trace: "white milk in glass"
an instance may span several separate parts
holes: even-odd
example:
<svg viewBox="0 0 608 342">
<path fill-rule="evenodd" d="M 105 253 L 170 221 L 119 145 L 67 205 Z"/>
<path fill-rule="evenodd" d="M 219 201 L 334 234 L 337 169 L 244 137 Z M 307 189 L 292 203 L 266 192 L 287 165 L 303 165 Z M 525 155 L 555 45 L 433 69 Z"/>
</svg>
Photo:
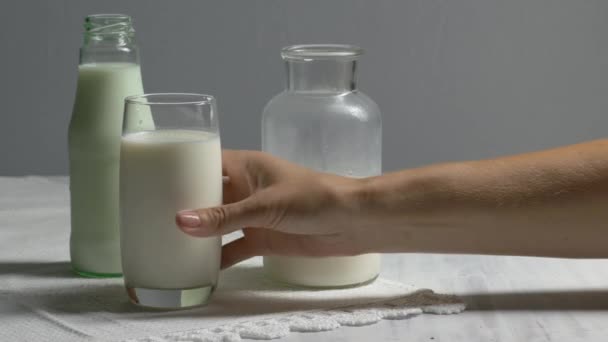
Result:
<svg viewBox="0 0 608 342">
<path fill-rule="evenodd" d="M 71 230 L 70 247 L 72 266 L 80 272 L 102 275 L 121 273 L 119 245 L 118 189 L 120 140 L 123 122 L 124 100 L 126 96 L 143 93 L 143 88 L 139 64 L 114 62 L 81 64 L 78 69 L 78 84 L 72 118 L 69 129 L 70 184 L 71 204 Z M 139 127 L 153 127 L 152 117 L 148 114 L 140 117 Z"/>
<path fill-rule="evenodd" d="M 182 289 L 216 285 L 220 265 L 221 237 L 203 238 L 189 236 L 177 228 L 175 221 L 176 212 L 185 209 L 192 209 L 216 206 L 222 204 L 222 173 L 220 140 L 218 134 L 191 130 L 160 130 L 130 133 L 122 137 L 121 148 L 120 183 L 121 241 L 122 264 L 127 288 L 170 289 Z"/>
</svg>

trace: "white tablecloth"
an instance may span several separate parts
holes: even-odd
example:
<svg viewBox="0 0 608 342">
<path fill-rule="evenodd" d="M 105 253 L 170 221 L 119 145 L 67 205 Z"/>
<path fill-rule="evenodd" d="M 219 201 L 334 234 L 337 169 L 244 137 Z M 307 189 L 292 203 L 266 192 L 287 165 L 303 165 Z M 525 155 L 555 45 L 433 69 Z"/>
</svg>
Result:
<svg viewBox="0 0 608 342">
<path fill-rule="evenodd" d="M 69 227 L 69 213 L 67 179 L 63 177 L 49 178 L 34 177 L 20 178 L 0 178 L 0 341 L 78 341 L 84 338 L 113 341 L 150 339 L 156 341 L 237 341 L 243 338 L 276 338 L 288 335 L 290 331 L 319 331 L 336 329 L 341 325 L 357 325 L 374 323 L 382 319 L 400 319 L 414 317 L 425 311 L 460 311 L 462 306 L 455 297 L 436 295 L 429 291 L 419 291 L 413 286 L 382 279 L 363 287 L 345 290 L 317 291 L 291 289 L 269 281 L 262 275 L 259 258 L 222 272 L 219 288 L 208 307 L 190 310 L 167 312 L 145 310 L 129 304 L 120 279 L 87 279 L 76 276 L 70 271 L 68 247 Z"/>
</svg>

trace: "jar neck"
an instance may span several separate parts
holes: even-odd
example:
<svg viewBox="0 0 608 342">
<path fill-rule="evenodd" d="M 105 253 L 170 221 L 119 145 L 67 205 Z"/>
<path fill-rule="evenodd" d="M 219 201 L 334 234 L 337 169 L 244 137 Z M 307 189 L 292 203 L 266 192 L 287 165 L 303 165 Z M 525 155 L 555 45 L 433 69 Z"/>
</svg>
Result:
<svg viewBox="0 0 608 342">
<path fill-rule="evenodd" d="M 85 23 L 84 41 L 80 53 L 80 63 L 120 62 L 131 63 L 139 63 L 138 55 L 132 21 L 130 17 L 122 14 L 98 14 L 85 17 Z"/>
<path fill-rule="evenodd" d="M 313 59 L 309 60 L 286 60 L 287 78 L 287 87 L 288 91 L 319 93 L 340 93 L 352 91 L 356 89 L 356 73 L 357 61 L 352 59 L 348 60 L 340 59 Z"/>
</svg>

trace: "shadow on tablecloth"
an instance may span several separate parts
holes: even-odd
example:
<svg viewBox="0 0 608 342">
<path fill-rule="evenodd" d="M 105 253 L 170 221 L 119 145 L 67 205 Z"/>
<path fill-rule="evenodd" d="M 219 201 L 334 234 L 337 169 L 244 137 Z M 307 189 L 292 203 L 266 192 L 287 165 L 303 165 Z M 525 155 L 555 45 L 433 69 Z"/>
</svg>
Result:
<svg viewBox="0 0 608 342">
<path fill-rule="evenodd" d="M 93 279 L 79 277 L 71 271 L 69 262 L 33 262 L 0 262 L 0 279 L 11 279 L 10 286 L 0 286 L 0 294 L 21 302 L 27 306 L 52 311 L 69 313 L 102 312 L 132 314 L 136 316 L 141 313 L 147 319 L 155 317 L 159 318 L 193 316 L 233 316 L 307 310 L 323 309 L 329 307 L 338 307 L 345 304 L 344 298 L 333 301 L 327 298 L 318 299 L 304 299 L 289 294 L 299 291 L 310 291 L 275 282 L 264 276 L 261 267 L 235 267 L 222 272 L 218 289 L 208 307 L 182 311 L 164 312 L 137 307 L 128 302 L 121 278 L 107 279 Z M 541 311 L 592 310 L 608 310 L 608 289 L 593 289 L 591 290 L 570 290 L 552 291 L 481 293 L 458 294 L 467 304 L 467 310 L 498 311 L 536 310 Z M 372 303 L 376 298 L 369 297 L 361 300 Z M 265 303 L 273 301 L 272 305 L 267 305 L 269 310 L 264 310 Z"/>
<path fill-rule="evenodd" d="M 65 278 L 78 278 L 79 276 L 73 272 L 69 262 L 62 261 L 58 262 L 23 261 L 11 261 L 7 262 L 0 261 L 0 276 L 11 275 L 16 275 L 38 277 Z"/>
<path fill-rule="evenodd" d="M 467 310 L 488 311 L 567 311 L 591 311 L 604 310 L 608 311 L 608 289 L 604 290 L 593 289 L 591 290 L 572 290 L 550 291 L 520 292 L 485 293 L 458 295 L 467 303 Z"/>
<path fill-rule="evenodd" d="M 265 277 L 260 266 L 250 267 L 234 267 L 221 273 L 218 290 L 213 295 L 211 303 L 206 307 L 177 311 L 161 311 L 138 307 L 128 302 L 121 278 L 109 278 L 103 279 L 85 278 L 78 276 L 71 271 L 69 262 L 22 262 L 4 263 L 0 262 L 0 277 L 6 283 L 7 276 L 12 279 L 8 288 L 0 289 L 0 293 L 33 310 L 40 309 L 46 311 L 60 313 L 88 313 L 101 312 L 130 314 L 134 319 L 140 314 L 144 319 L 195 316 L 207 317 L 214 316 L 239 316 L 253 314 L 268 314 L 282 312 L 325 309 L 329 307 L 338 307 L 349 304 L 350 298 L 303 298 L 295 295 L 299 292 L 311 292 L 311 290 L 298 288 L 275 282 Z M 370 302 L 386 300 L 383 296 L 362 296 L 360 292 L 356 297 L 357 302 Z"/>
</svg>

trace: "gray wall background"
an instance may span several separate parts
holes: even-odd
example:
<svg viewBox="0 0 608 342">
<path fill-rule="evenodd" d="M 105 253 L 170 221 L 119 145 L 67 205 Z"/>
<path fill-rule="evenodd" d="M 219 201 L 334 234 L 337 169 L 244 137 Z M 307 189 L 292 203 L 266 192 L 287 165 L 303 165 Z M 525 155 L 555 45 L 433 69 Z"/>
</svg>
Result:
<svg viewBox="0 0 608 342">
<path fill-rule="evenodd" d="M 377 1 L 312 0 L 300 1 L 162 1 L 4 0 L 0 5 L 0 175 L 67 174 L 67 130 L 75 88 L 78 50 L 82 40 L 82 20 L 86 14 L 123 12 L 133 16 L 141 50 L 144 85 L 147 92 L 172 91 L 202 92 L 216 95 L 220 106 L 223 144 L 229 148 L 258 149 L 260 142 L 259 122 L 262 109 L 268 99 L 283 88 L 284 76 L 278 50 L 283 46 L 296 43 L 356 43 L 368 50 L 360 65 L 359 87 L 377 101 L 384 114 L 384 168 L 389 170 L 451 160 L 483 158 L 538 149 L 608 136 L 608 0 L 411 0 Z"/>
</svg>

